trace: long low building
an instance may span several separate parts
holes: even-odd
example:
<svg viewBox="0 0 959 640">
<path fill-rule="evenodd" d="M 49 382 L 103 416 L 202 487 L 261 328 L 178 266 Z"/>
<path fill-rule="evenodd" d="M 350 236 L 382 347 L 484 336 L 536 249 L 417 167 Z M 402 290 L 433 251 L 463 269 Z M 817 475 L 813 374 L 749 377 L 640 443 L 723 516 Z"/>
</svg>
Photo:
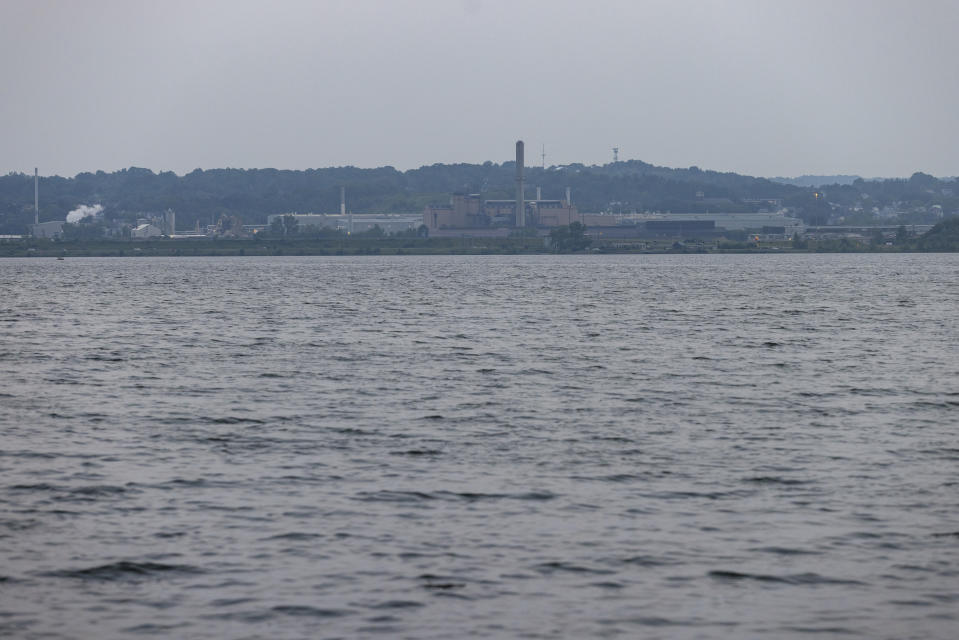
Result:
<svg viewBox="0 0 959 640">
<path fill-rule="evenodd" d="M 377 226 L 387 233 L 396 233 L 418 228 L 422 222 L 421 217 L 415 214 L 341 214 L 288 213 L 269 215 L 267 219 L 269 226 L 274 220 L 292 216 L 296 221 L 298 229 L 302 231 L 310 227 L 337 229 L 345 232 L 360 233 L 370 230 Z M 352 220 L 352 230 L 349 228 Z"/>
<path fill-rule="evenodd" d="M 659 229 L 666 231 L 672 228 L 698 228 L 706 229 L 710 223 L 716 230 L 739 231 L 765 231 L 790 236 L 804 231 L 804 223 L 800 219 L 787 216 L 781 212 L 772 213 L 675 213 L 629 214 L 622 216 L 620 224 L 641 224 L 651 231 Z"/>
<path fill-rule="evenodd" d="M 680 236 L 697 233 L 720 233 L 724 231 L 747 231 L 774 235 L 791 236 L 804 230 L 803 221 L 786 215 L 782 212 L 732 213 L 644 213 L 640 214 L 580 213 L 576 207 L 566 200 L 536 200 L 524 201 L 526 226 L 547 229 L 579 222 L 589 229 L 603 229 L 620 228 L 614 235 L 671 235 Z M 450 232 L 483 229 L 516 228 L 516 200 L 483 200 L 480 194 L 457 193 L 452 195 L 449 205 L 427 206 L 423 214 L 423 222 L 434 235 L 438 231 Z"/>
</svg>

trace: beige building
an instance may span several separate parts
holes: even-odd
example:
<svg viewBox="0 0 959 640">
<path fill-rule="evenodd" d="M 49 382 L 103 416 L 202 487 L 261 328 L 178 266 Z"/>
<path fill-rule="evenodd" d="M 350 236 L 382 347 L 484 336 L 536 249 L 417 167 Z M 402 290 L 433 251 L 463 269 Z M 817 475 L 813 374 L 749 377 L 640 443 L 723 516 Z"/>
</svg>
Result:
<svg viewBox="0 0 959 640">
<path fill-rule="evenodd" d="M 516 200 L 483 200 L 479 194 L 453 194 L 449 205 L 425 207 L 422 221 L 430 230 L 451 229 L 466 229 L 496 227 L 516 227 Z M 527 226 L 542 227 L 552 227 L 565 225 L 582 220 L 581 216 L 575 206 L 563 200 L 529 200 L 525 201 Z"/>
</svg>

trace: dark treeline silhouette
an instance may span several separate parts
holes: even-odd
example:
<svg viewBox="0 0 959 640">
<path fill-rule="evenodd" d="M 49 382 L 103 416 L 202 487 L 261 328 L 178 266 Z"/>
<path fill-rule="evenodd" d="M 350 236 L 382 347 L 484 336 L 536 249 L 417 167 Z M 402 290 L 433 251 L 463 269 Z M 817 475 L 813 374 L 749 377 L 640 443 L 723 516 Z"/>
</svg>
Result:
<svg viewBox="0 0 959 640">
<path fill-rule="evenodd" d="M 106 219 L 131 219 L 172 209 L 177 212 L 177 227 L 183 229 L 214 222 L 224 216 L 235 216 L 247 224 L 265 224 L 268 214 L 292 212 L 338 212 L 341 186 L 346 186 L 348 208 L 355 212 L 397 213 L 422 211 L 424 205 L 447 203 L 450 192 L 480 192 L 487 198 L 513 198 L 515 167 L 514 162 L 477 164 L 436 164 L 406 171 L 385 167 L 370 169 L 347 167 L 301 170 L 253 169 L 198 169 L 183 176 L 136 167 L 114 172 L 81 173 L 72 178 L 42 177 L 40 187 L 40 221 L 61 220 L 80 204 L 103 204 Z M 954 193 L 959 191 L 955 180 L 944 181 L 920 172 L 904 180 L 863 181 L 821 188 L 801 187 L 743 175 L 702 170 L 698 168 L 672 169 L 633 160 L 597 166 L 530 167 L 526 172 L 529 198 L 539 186 L 545 199 L 564 199 L 566 187 L 572 189 L 572 200 L 583 212 L 612 211 L 735 212 L 752 211 L 771 206 L 760 199 L 777 199 L 810 224 L 824 224 L 838 205 L 880 207 L 899 202 L 941 205 L 948 214 L 959 209 Z M 13 173 L 0 177 L 0 233 L 25 233 L 33 218 L 33 175 Z"/>
</svg>

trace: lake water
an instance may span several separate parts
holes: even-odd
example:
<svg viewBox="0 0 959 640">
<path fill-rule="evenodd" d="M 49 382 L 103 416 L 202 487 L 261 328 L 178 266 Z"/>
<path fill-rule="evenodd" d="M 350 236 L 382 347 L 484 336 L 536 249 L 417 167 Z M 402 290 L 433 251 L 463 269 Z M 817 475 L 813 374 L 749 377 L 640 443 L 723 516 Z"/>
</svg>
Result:
<svg viewBox="0 0 959 640">
<path fill-rule="evenodd" d="M 955 638 L 959 618 L 959 255 L 640 255 L 0 260 L 0 636 L 16 638 L 123 638 L 141 635 L 190 638 L 588 638 L 800 638 L 815 634 L 869 638 Z"/>
</svg>

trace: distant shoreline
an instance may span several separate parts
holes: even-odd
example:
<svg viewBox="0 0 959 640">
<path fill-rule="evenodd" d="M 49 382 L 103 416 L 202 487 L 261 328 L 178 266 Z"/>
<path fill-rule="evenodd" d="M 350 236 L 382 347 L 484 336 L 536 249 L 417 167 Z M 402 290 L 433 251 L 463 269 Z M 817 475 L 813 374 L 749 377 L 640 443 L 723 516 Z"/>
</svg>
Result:
<svg viewBox="0 0 959 640">
<path fill-rule="evenodd" d="M 555 253 L 545 246 L 540 238 L 524 237 L 500 238 L 389 238 L 369 239 L 356 237 L 335 239 L 166 239 L 143 241 L 57 241 L 28 239 L 0 244 L 0 258 L 121 257 L 340 256 L 433 255 L 550 255 Z M 844 243 L 832 240 L 798 247 L 788 240 L 757 243 L 700 241 L 679 242 L 661 239 L 599 243 L 577 254 L 762 254 L 809 253 L 875 253 L 932 252 L 912 245 L 898 246 L 878 246 L 861 243 Z"/>
</svg>

